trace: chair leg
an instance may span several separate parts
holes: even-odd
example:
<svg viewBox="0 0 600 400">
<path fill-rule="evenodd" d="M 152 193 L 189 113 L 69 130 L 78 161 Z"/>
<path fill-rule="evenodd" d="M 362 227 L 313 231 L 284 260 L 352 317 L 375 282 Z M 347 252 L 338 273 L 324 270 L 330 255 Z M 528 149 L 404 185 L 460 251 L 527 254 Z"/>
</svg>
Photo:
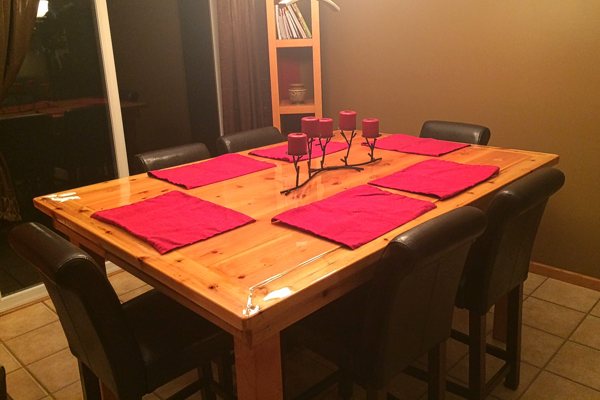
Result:
<svg viewBox="0 0 600 400">
<path fill-rule="evenodd" d="M 446 382 L 446 341 L 443 341 L 428 352 L 428 371 L 429 375 L 428 382 L 428 400 L 444 400 L 445 396 Z"/>
<path fill-rule="evenodd" d="M 84 364 L 79 360 L 78 364 L 83 395 L 83 400 L 101 400 L 101 395 L 100 382 L 96 375 Z"/>
<path fill-rule="evenodd" d="M 480 315 L 473 312 L 469 312 L 469 400 L 483 400 L 485 391 L 486 381 L 485 359 L 486 349 L 486 314 Z"/>
<path fill-rule="evenodd" d="M 506 379 L 504 385 L 512 390 L 516 390 L 519 384 L 520 378 L 521 344 L 522 310 L 523 288 L 522 282 L 521 284 L 508 293 L 507 332 L 507 344 L 506 342 L 507 363 L 509 366 L 509 371 Z"/>
</svg>

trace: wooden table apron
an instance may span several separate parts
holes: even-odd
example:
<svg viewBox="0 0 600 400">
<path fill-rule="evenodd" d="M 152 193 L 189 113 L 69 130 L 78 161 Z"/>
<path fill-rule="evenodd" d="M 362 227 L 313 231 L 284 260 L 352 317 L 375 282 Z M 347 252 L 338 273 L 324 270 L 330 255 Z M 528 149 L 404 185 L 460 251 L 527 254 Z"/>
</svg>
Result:
<svg viewBox="0 0 600 400">
<path fill-rule="evenodd" d="M 429 157 L 389 151 L 376 151 L 384 160 L 368 166 L 361 172 L 342 170 L 321 173 L 311 183 L 285 197 L 278 192 L 293 185 L 295 177 L 291 163 L 272 161 L 277 167 L 187 191 L 162 181 L 150 178 L 143 174 L 73 189 L 81 199 L 59 203 L 43 197 L 34 198 L 35 206 L 52 218 L 56 228 L 66 234 L 73 242 L 91 252 L 99 260 L 110 260 L 234 335 L 238 399 L 270 400 L 283 398 L 279 334 L 283 329 L 365 282 L 371 277 L 372 272 L 367 266 L 376 260 L 390 239 L 427 220 L 461 206 L 472 204 L 483 206 L 490 195 L 500 188 L 540 167 L 557 163 L 557 155 L 485 146 L 471 146 L 446 155 L 439 159 L 469 163 L 498 165 L 501 169 L 499 175 L 450 199 L 438 201 L 430 197 L 404 193 L 409 196 L 434 201 L 438 208 L 354 250 L 350 250 L 334 243 L 270 221 L 272 217 L 285 210 L 307 204 L 391 173 Z M 118 228 L 90 218 L 92 212 L 133 203 L 173 190 L 180 190 L 246 214 L 256 219 L 254 223 L 161 256 L 150 246 Z M 351 151 L 350 160 L 357 163 L 368 160 L 366 147 L 354 145 Z M 340 164 L 341 152 L 326 157 L 326 165 Z M 302 175 L 306 175 L 306 163 L 302 163 Z"/>
</svg>

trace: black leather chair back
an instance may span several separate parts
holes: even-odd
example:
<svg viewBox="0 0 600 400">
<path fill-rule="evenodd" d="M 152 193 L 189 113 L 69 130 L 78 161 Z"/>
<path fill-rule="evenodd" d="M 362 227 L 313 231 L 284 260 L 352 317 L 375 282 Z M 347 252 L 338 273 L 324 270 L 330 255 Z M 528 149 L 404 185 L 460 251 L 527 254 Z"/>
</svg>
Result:
<svg viewBox="0 0 600 400">
<path fill-rule="evenodd" d="M 10 244 L 17 253 L 37 267 L 55 307 L 69 344 L 72 353 L 115 393 L 125 393 L 124 398 L 141 398 L 146 387 L 135 388 L 135 382 L 145 382 L 145 369 L 139 347 L 129 328 L 118 298 L 102 270 L 86 253 L 60 237 L 42 225 L 34 223 L 26 223 L 13 228 L 9 234 Z"/>
<path fill-rule="evenodd" d="M 198 142 L 151 151 L 146 152 L 134 155 L 131 174 L 136 174 L 164 168 L 170 167 L 202 160 L 210 158 L 211 154 L 205 144 Z"/>
<path fill-rule="evenodd" d="M 421 128 L 420 137 L 425 138 L 431 138 L 450 141 L 481 145 L 487 145 L 490 138 L 490 130 L 486 127 L 472 124 L 456 122 L 430 120 L 425 122 Z"/>
<path fill-rule="evenodd" d="M 218 154 L 234 153 L 285 141 L 286 139 L 277 128 L 272 126 L 239 132 L 222 136 L 217 139 L 216 143 Z"/>
<path fill-rule="evenodd" d="M 457 300 L 457 305 L 482 314 L 487 312 L 502 296 L 526 280 L 528 272 L 533 245 L 548 198 L 564 185 L 564 174 L 559 170 L 551 168 L 543 168 L 530 174 L 507 186 L 494 196 L 487 211 L 488 219 L 488 226 L 485 232 L 472 247 L 467 261 L 465 274 Z"/>
<path fill-rule="evenodd" d="M 381 261 L 376 267 L 375 276 L 369 289 L 370 293 L 362 329 L 362 348 L 356 350 L 364 352 L 361 357 L 365 369 L 364 374 L 375 384 L 382 387 L 415 360 L 449 337 L 456 293 L 470 244 L 484 231 L 486 220 L 483 212 L 473 207 L 463 207 L 433 219 L 412 229 L 396 238 L 387 246 Z"/>
</svg>

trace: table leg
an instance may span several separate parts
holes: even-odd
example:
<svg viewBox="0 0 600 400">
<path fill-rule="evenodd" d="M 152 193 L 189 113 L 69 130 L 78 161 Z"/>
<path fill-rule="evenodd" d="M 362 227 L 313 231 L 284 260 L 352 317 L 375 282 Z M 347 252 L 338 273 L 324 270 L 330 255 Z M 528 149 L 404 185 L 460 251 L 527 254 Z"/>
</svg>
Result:
<svg viewBox="0 0 600 400">
<path fill-rule="evenodd" d="M 279 400 L 283 399 L 283 392 L 282 369 L 280 341 L 279 332 L 277 334 L 269 338 L 254 346 L 250 346 L 244 341 L 236 338 L 234 344 L 236 375 L 238 400 Z"/>
</svg>

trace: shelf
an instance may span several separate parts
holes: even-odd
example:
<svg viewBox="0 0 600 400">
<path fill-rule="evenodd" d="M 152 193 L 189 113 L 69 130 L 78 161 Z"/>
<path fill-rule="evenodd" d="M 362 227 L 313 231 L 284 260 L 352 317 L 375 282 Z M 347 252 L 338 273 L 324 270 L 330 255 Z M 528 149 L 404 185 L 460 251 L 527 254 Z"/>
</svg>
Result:
<svg viewBox="0 0 600 400">
<path fill-rule="evenodd" d="M 308 99 L 303 103 L 299 103 L 293 104 L 288 101 L 290 100 L 281 100 L 279 107 L 280 114 L 315 114 L 315 109 L 314 99 Z"/>
<path fill-rule="evenodd" d="M 280 0 L 266 0 L 267 30 L 271 91 L 271 100 L 273 120 L 273 125 L 285 133 L 298 132 L 301 128 L 301 118 L 308 115 L 322 117 L 321 61 L 320 46 L 319 0 L 313 0 L 298 2 L 297 6 L 313 38 L 277 39 L 277 19 L 276 10 Z M 305 103 L 291 104 L 288 97 L 288 90 L 292 84 L 302 83 L 306 89 Z"/>
<path fill-rule="evenodd" d="M 284 48 L 305 47 L 312 47 L 313 45 L 313 39 L 311 38 L 309 39 L 279 39 L 275 41 L 275 43 L 277 48 Z"/>
</svg>

